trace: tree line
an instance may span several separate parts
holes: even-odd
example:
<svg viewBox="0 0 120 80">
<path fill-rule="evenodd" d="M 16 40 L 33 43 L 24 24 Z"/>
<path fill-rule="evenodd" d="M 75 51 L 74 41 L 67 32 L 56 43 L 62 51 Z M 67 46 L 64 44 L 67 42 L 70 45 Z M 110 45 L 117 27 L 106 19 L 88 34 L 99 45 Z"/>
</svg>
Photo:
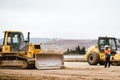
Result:
<svg viewBox="0 0 120 80">
<path fill-rule="evenodd" d="M 86 52 L 85 47 L 80 48 L 79 44 L 75 49 L 70 49 L 68 48 L 66 52 L 63 54 L 79 54 L 84 55 Z"/>
</svg>

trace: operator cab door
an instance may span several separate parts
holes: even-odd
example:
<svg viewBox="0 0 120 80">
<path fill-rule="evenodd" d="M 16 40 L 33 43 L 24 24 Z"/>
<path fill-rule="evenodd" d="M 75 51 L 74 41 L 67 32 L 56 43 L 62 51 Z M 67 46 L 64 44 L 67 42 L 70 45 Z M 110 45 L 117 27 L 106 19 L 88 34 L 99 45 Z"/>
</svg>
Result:
<svg viewBox="0 0 120 80">
<path fill-rule="evenodd" d="M 24 40 L 23 39 L 23 35 L 18 32 L 9 32 L 8 35 L 8 41 L 7 45 L 10 45 L 11 49 L 11 52 L 19 51 L 19 47 L 20 45 Z"/>
</svg>

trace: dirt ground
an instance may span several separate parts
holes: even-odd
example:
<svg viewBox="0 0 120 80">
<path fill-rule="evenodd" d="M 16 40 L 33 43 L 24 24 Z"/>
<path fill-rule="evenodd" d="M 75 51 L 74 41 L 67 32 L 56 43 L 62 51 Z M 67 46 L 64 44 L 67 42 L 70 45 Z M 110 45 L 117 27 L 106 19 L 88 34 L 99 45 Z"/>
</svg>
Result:
<svg viewBox="0 0 120 80">
<path fill-rule="evenodd" d="M 104 68 L 104 66 L 96 65 L 98 66 L 91 66 L 86 62 L 65 62 L 65 67 L 64 69 L 56 70 L 40 70 L 34 69 L 30 70 L 26 69 L 0 69 L 0 80 L 119 80 L 120 78 L 120 66 L 112 66 L 109 68 Z"/>
</svg>

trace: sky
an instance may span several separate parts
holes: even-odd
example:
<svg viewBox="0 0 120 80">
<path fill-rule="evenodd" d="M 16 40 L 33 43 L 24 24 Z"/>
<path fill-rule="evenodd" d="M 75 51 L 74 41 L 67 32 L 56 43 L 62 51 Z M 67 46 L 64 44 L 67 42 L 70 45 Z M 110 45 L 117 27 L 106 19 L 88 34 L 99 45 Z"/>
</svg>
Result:
<svg viewBox="0 0 120 80">
<path fill-rule="evenodd" d="M 25 36 L 27 36 L 27 32 L 31 32 L 31 37 L 46 38 L 53 38 L 72 39 L 97 39 L 99 35 L 100 36 L 110 36 L 120 38 L 120 0 L 0 0 L 0 38 L 3 37 L 3 31 L 8 30 L 13 30 L 22 31 Z"/>
</svg>

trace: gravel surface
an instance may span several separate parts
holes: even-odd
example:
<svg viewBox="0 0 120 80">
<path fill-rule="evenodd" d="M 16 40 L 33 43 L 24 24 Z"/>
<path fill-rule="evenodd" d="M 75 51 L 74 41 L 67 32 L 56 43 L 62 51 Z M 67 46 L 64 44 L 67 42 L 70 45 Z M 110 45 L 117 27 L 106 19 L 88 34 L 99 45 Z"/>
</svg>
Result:
<svg viewBox="0 0 120 80">
<path fill-rule="evenodd" d="M 0 80 L 119 80 L 120 78 L 120 66 L 112 66 L 109 68 L 104 68 L 104 66 L 96 65 L 98 66 L 91 66 L 86 62 L 65 62 L 65 68 L 57 70 L 43 70 L 31 69 L 33 70 L 25 69 L 0 69 Z"/>
</svg>

